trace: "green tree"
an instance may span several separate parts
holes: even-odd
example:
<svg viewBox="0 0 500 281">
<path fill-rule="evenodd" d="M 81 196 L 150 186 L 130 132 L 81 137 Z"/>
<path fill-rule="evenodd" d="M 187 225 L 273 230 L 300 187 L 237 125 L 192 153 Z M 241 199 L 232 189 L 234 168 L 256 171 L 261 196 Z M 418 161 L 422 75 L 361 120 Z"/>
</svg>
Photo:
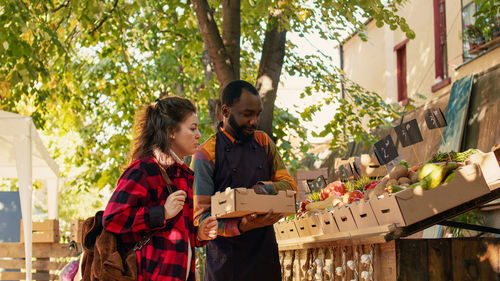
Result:
<svg viewBox="0 0 500 281">
<path fill-rule="evenodd" d="M 303 152 L 307 151 L 306 134 L 299 121 L 288 112 L 274 107 L 281 72 L 309 77 L 313 82 L 304 94 L 312 94 L 313 90 L 329 92 L 331 103 L 338 94 L 343 75 L 329 63 L 329 58 L 321 54 L 300 55 L 295 45 L 286 39 L 287 32 L 294 32 L 302 36 L 319 33 L 322 38 L 339 42 L 346 33 L 358 32 L 363 37 L 364 19 L 372 17 L 379 27 L 387 23 L 393 30 L 399 27 L 411 38 L 415 37 L 403 18 L 395 14 L 404 0 L 391 1 L 387 4 L 382 0 L 359 1 L 348 0 L 336 1 L 226 1 L 176 1 L 62 0 L 57 2 L 50 0 L 31 1 L 3 0 L 0 7 L 0 62 L 0 109 L 12 111 L 32 116 L 38 128 L 42 130 L 52 156 L 58 160 L 67 184 L 63 189 L 70 198 L 75 190 L 89 192 L 113 187 L 126 160 L 133 117 L 137 108 L 165 94 L 179 94 L 194 100 L 198 106 L 202 132 L 205 137 L 213 132 L 213 121 L 208 112 L 215 112 L 215 104 L 222 86 L 234 79 L 244 79 L 255 83 L 264 100 L 261 129 L 276 136 L 285 158 L 296 167 L 303 154 L 289 153 L 290 143 L 283 137 L 292 133 L 303 140 L 301 147 Z M 352 98 L 363 97 L 358 102 L 376 104 L 376 96 L 352 86 Z M 379 104 L 389 115 L 378 116 L 375 111 L 368 111 L 366 115 L 376 119 L 390 117 L 392 110 L 388 105 Z M 340 107 L 341 114 L 348 115 L 349 107 Z M 355 129 L 360 120 L 351 120 Z M 339 124 L 331 124 L 331 130 L 335 130 Z"/>
</svg>

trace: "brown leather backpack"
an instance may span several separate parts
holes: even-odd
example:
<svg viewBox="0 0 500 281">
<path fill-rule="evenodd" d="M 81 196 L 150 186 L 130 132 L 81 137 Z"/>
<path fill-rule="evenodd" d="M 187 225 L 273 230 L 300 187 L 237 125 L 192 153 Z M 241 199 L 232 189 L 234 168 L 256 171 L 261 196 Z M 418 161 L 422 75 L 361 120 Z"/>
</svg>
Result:
<svg viewBox="0 0 500 281">
<path fill-rule="evenodd" d="M 116 235 L 103 229 L 102 220 L 103 211 L 98 211 L 95 216 L 87 219 L 83 225 L 83 256 L 81 261 L 82 281 L 93 281 L 97 280 L 114 281 L 133 281 L 137 280 L 137 263 L 135 251 L 137 250 L 137 245 L 143 245 L 147 243 L 146 238 L 151 238 L 151 234 L 141 240 L 133 249 L 124 254 L 120 252 Z"/>
</svg>

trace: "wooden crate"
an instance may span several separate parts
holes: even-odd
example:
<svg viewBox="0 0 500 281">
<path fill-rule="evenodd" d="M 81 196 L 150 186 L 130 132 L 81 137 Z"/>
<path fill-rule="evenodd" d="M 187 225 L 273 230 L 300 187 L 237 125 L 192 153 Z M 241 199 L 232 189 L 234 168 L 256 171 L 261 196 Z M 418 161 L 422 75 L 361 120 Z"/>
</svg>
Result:
<svg viewBox="0 0 500 281">
<path fill-rule="evenodd" d="M 73 219 L 72 221 L 71 219 L 70 232 L 70 239 L 75 242 L 80 243 L 82 242 L 82 232 L 83 224 L 85 220 L 79 219 Z"/>
<path fill-rule="evenodd" d="M 372 244 L 357 244 L 355 240 L 334 241 L 329 245 L 316 248 L 289 250 L 283 250 L 279 253 L 287 252 L 287 256 L 294 256 L 293 262 L 289 259 L 284 261 L 286 267 L 294 270 L 287 274 L 293 277 L 288 280 L 302 281 L 316 259 L 322 260 L 323 266 L 323 280 L 331 280 L 331 273 L 335 273 L 335 268 L 340 267 L 350 261 L 354 261 L 354 271 L 346 267 L 344 278 L 335 275 L 335 280 L 350 280 L 355 279 L 355 270 L 360 277 L 362 272 L 371 270 L 369 265 L 361 262 L 362 256 L 372 254 L 373 280 L 382 281 L 431 281 L 499 280 L 500 266 L 500 238 L 446 238 L 442 239 L 400 239 L 384 243 Z"/>
<path fill-rule="evenodd" d="M 32 222 L 32 243 L 55 243 L 59 242 L 60 238 L 59 225 L 59 220 L 45 220 L 40 222 Z M 23 223 L 21 219 L 20 228 L 20 239 L 21 243 L 24 242 Z"/>
<path fill-rule="evenodd" d="M 33 280 L 58 280 L 60 271 L 65 265 L 76 258 L 77 252 L 73 249 L 69 247 L 69 244 L 53 243 L 38 243 L 33 244 L 32 253 L 33 260 L 32 265 L 33 272 L 32 277 Z M 15 270 L 18 271 L 0 271 L 0 280 L 25 280 L 25 254 L 24 243 L 0 243 L 0 269 Z"/>
</svg>

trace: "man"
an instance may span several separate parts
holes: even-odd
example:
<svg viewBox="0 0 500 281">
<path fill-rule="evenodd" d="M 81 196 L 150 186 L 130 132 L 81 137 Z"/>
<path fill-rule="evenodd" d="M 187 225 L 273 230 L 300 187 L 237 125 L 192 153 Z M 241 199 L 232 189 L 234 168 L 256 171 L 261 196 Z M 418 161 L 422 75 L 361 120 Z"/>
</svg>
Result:
<svg viewBox="0 0 500 281">
<path fill-rule="evenodd" d="M 218 191 L 223 191 L 228 187 L 243 187 L 252 188 L 259 194 L 275 194 L 280 190 L 297 190 L 296 184 L 286 169 L 276 147 L 267 134 L 256 130 L 262 110 L 262 102 L 257 90 L 250 83 L 239 80 L 228 84 L 223 91 L 221 100 L 223 120 L 218 126 L 216 134 L 201 145 L 194 157 L 195 184 L 194 209 L 195 222 L 199 223 L 210 216 L 210 198 Z M 282 216 L 270 210 L 267 214 L 261 215 L 252 214 L 242 218 L 219 219 L 218 237 L 207 244 L 205 281 L 257 281 L 281 281 L 281 274 L 278 251 L 273 226 Z"/>
</svg>

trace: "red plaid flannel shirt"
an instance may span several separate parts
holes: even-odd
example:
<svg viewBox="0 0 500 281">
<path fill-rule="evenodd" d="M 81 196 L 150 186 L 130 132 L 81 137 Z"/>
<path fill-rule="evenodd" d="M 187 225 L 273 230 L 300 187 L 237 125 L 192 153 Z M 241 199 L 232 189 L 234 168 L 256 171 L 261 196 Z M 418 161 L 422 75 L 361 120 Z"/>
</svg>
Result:
<svg viewBox="0 0 500 281">
<path fill-rule="evenodd" d="M 183 190 L 188 194 L 184 207 L 181 212 L 173 218 L 165 221 L 164 212 L 164 205 L 169 193 L 156 160 L 152 157 L 145 157 L 134 161 L 121 176 L 103 215 L 103 225 L 106 230 L 118 234 L 118 239 L 125 247 L 128 252 L 143 236 L 152 231 L 159 229 L 144 247 L 136 252 L 137 256 L 139 281 L 146 280 L 186 280 L 187 266 L 190 268 L 189 280 L 195 280 L 195 262 L 194 247 L 203 245 L 195 236 L 197 229 L 193 224 L 193 192 L 192 187 L 194 179 L 193 171 L 185 165 L 175 164 L 164 168 L 171 181 L 172 191 Z M 187 265 L 188 255 L 188 238 L 190 242 L 192 254 L 191 264 Z"/>
</svg>

